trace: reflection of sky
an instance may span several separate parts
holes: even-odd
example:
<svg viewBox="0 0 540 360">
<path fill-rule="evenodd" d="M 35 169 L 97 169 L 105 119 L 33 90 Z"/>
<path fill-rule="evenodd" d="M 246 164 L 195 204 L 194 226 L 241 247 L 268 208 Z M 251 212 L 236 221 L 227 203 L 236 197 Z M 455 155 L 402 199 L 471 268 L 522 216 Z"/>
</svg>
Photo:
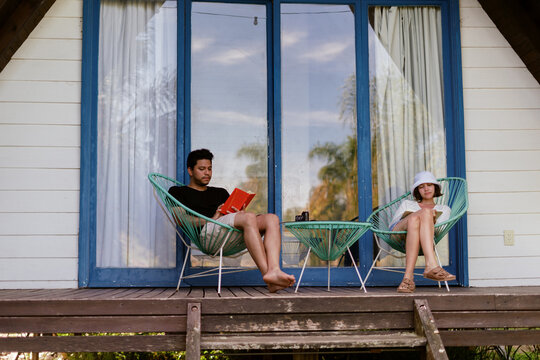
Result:
<svg viewBox="0 0 540 360">
<path fill-rule="evenodd" d="M 296 206 L 307 207 L 310 189 L 318 184 L 317 173 L 324 163 L 316 159 L 309 160 L 308 153 L 315 145 L 330 142 L 341 144 L 352 131 L 350 125 L 346 125 L 339 117 L 339 104 L 345 80 L 355 71 L 354 26 L 354 16 L 347 5 L 283 4 L 281 10 L 283 14 L 281 19 L 282 53 L 282 130 L 283 152 L 283 179 L 284 209 Z"/>
<path fill-rule="evenodd" d="M 256 5 L 194 2 L 192 10 L 191 81 L 192 148 L 207 147 L 215 154 L 213 185 L 231 189 L 243 179 L 245 166 L 249 164 L 249 160 L 236 158 L 237 151 L 244 145 L 256 142 L 267 144 L 267 94 L 266 11 L 264 5 Z M 286 197 L 284 207 L 305 206 L 308 201 L 309 190 L 318 183 L 317 174 L 322 164 L 317 160 L 308 160 L 308 153 L 316 144 L 328 142 L 342 143 L 352 130 L 339 119 L 339 103 L 343 86 L 347 77 L 354 73 L 355 66 L 354 35 L 354 17 L 348 6 L 330 5 L 283 4 L 281 22 L 282 68 L 282 102 L 283 190 Z"/>
<path fill-rule="evenodd" d="M 225 187 L 230 190 L 241 181 L 245 180 L 245 167 L 249 164 L 249 160 L 236 158 L 236 153 L 244 145 L 252 143 L 267 143 L 267 109 L 266 34 L 265 5 L 255 5 L 193 2 L 192 7 L 192 52 L 191 56 L 192 90 L 191 112 L 192 124 L 192 148 L 207 147 L 214 153 L 214 180 L 212 185 Z M 257 16 L 257 26 L 253 23 Z"/>
</svg>

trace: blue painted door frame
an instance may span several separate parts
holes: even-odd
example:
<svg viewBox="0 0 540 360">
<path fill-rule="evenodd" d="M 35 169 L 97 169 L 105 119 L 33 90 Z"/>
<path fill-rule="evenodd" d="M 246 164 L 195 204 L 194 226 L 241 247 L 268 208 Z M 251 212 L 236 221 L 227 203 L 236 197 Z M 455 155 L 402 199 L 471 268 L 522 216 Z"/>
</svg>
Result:
<svg viewBox="0 0 540 360">
<path fill-rule="evenodd" d="M 280 8 L 282 2 L 354 5 L 355 13 L 355 30 L 357 89 L 358 189 L 359 219 L 366 219 L 371 212 L 371 162 L 368 66 L 368 6 L 431 5 L 440 7 L 443 33 L 444 109 L 447 143 L 447 174 L 455 176 L 465 177 L 465 156 L 461 67 L 459 10 L 457 1 L 441 0 L 396 1 L 392 0 L 356 0 L 344 1 L 302 0 L 246 1 L 239 0 L 230 2 L 253 4 L 267 4 L 267 49 L 268 97 L 269 211 L 281 215 L 281 133 L 281 95 Z M 83 46 L 81 112 L 81 171 L 79 257 L 79 287 L 175 286 L 183 258 L 183 250 L 179 245 L 177 253 L 177 269 L 116 269 L 96 267 L 95 225 L 96 220 L 97 132 L 97 69 L 99 34 L 99 0 L 91 0 L 83 2 Z M 190 139 L 190 25 L 191 1 L 178 1 L 178 38 L 177 151 L 177 177 L 187 181 L 184 159 L 191 148 Z M 458 273 L 457 283 L 468 286 L 466 218 L 462 218 L 449 237 L 450 261 L 449 270 Z M 363 276 L 367 273 L 374 256 L 372 236 L 370 231 L 359 240 L 360 270 Z M 231 274 L 223 276 L 223 285 L 263 285 L 260 274 L 256 270 Z M 353 268 L 332 268 L 332 285 L 358 286 L 358 280 Z M 326 285 L 326 268 L 307 268 L 302 281 L 304 285 Z M 401 274 L 375 271 L 367 285 L 396 285 L 401 280 Z M 216 280 L 213 276 L 194 280 L 193 285 L 215 285 Z M 300 268 L 287 268 L 287 272 L 299 275 Z M 422 284 L 423 280 L 419 279 L 416 284 Z"/>
</svg>

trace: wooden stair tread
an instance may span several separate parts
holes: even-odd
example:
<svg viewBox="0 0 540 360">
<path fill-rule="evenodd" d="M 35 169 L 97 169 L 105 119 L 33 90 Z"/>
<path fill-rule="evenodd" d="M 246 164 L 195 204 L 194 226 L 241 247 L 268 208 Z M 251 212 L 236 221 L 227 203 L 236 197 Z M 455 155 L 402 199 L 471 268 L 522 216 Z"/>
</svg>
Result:
<svg viewBox="0 0 540 360">
<path fill-rule="evenodd" d="M 353 333 L 349 332 L 345 333 L 336 332 L 332 333 L 315 333 L 311 334 L 301 333 L 294 333 L 277 335 L 274 333 L 263 334 L 257 333 L 248 333 L 239 335 L 223 334 L 201 334 L 201 348 L 206 349 L 233 349 L 237 350 L 306 349 L 329 348 L 366 348 L 375 347 L 379 348 L 388 347 L 418 347 L 425 346 L 427 342 L 426 338 L 419 335 L 413 332 L 399 331 L 381 333 L 361 332 Z"/>
</svg>

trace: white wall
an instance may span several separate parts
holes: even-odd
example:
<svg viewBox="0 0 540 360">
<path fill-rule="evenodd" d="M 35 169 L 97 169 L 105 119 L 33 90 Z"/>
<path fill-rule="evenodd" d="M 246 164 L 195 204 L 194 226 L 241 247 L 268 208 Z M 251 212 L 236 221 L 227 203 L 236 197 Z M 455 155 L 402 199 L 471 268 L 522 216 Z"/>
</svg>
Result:
<svg viewBox="0 0 540 360">
<path fill-rule="evenodd" d="M 82 0 L 57 0 L 43 19 L 0 74 L 0 288 L 77 288 L 78 259 L 77 246 L 79 200 L 80 136 L 81 51 L 82 25 Z"/>
<path fill-rule="evenodd" d="M 469 187 L 470 208 L 468 214 L 468 232 L 470 284 L 476 286 L 540 285 L 540 86 L 476 0 L 460 0 L 461 25 L 467 173 Z M 504 246 L 503 230 L 513 230 L 515 234 L 515 246 Z"/>
</svg>

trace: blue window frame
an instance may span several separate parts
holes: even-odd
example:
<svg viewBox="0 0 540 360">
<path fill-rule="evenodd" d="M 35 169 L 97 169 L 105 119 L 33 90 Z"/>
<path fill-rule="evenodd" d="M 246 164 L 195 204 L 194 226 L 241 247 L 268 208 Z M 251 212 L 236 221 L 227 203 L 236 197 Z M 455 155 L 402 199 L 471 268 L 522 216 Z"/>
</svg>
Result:
<svg viewBox="0 0 540 360">
<path fill-rule="evenodd" d="M 441 10 L 444 83 L 444 112 L 447 148 L 447 174 L 455 176 L 465 177 L 465 155 L 461 76 L 460 27 L 458 2 L 450 0 L 419 0 L 415 1 L 373 0 L 352 0 L 240 1 L 223 1 L 237 3 L 266 5 L 267 23 L 267 69 L 268 89 L 267 93 L 268 139 L 268 207 L 270 211 L 282 216 L 281 200 L 283 191 L 281 183 L 282 169 L 281 124 L 281 89 L 280 6 L 285 3 L 308 4 L 341 4 L 355 6 L 356 91 L 358 162 L 358 214 L 360 219 L 366 219 L 372 211 L 371 200 L 371 165 L 368 42 L 368 10 L 370 6 L 438 6 Z M 83 50 L 81 116 L 81 170 L 79 256 L 79 287 L 147 286 L 175 286 L 183 259 L 182 248 L 177 251 L 176 269 L 100 268 L 96 267 L 96 228 L 97 120 L 99 16 L 100 0 L 84 1 L 83 20 Z M 191 148 L 190 97 L 190 24 L 191 0 L 178 1 L 177 32 L 178 43 L 177 106 L 177 175 L 179 179 L 188 180 L 184 168 L 184 159 Z M 458 283 L 468 286 L 466 219 L 462 219 L 449 237 L 450 261 L 449 270 L 458 273 Z M 360 241 L 358 248 L 359 269 L 365 277 L 373 259 L 373 243 L 368 232 Z M 262 281 L 257 271 L 227 275 L 223 280 L 225 285 L 263 285 Z M 331 276 L 335 285 L 357 284 L 357 279 L 352 268 L 334 268 Z M 326 281 L 326 268 L 308 268 L 301 282 L 306 285 L 324 285 Z M 387 272 L 376 272 L 370 277 L 368 285 L 397 285 L 402 275 Z M 215 278 L 201 278 L 193 285 L 214 285 Z M 289 272 L 299 276 L 300 268 L 287 268 Z"/>
</svg>

